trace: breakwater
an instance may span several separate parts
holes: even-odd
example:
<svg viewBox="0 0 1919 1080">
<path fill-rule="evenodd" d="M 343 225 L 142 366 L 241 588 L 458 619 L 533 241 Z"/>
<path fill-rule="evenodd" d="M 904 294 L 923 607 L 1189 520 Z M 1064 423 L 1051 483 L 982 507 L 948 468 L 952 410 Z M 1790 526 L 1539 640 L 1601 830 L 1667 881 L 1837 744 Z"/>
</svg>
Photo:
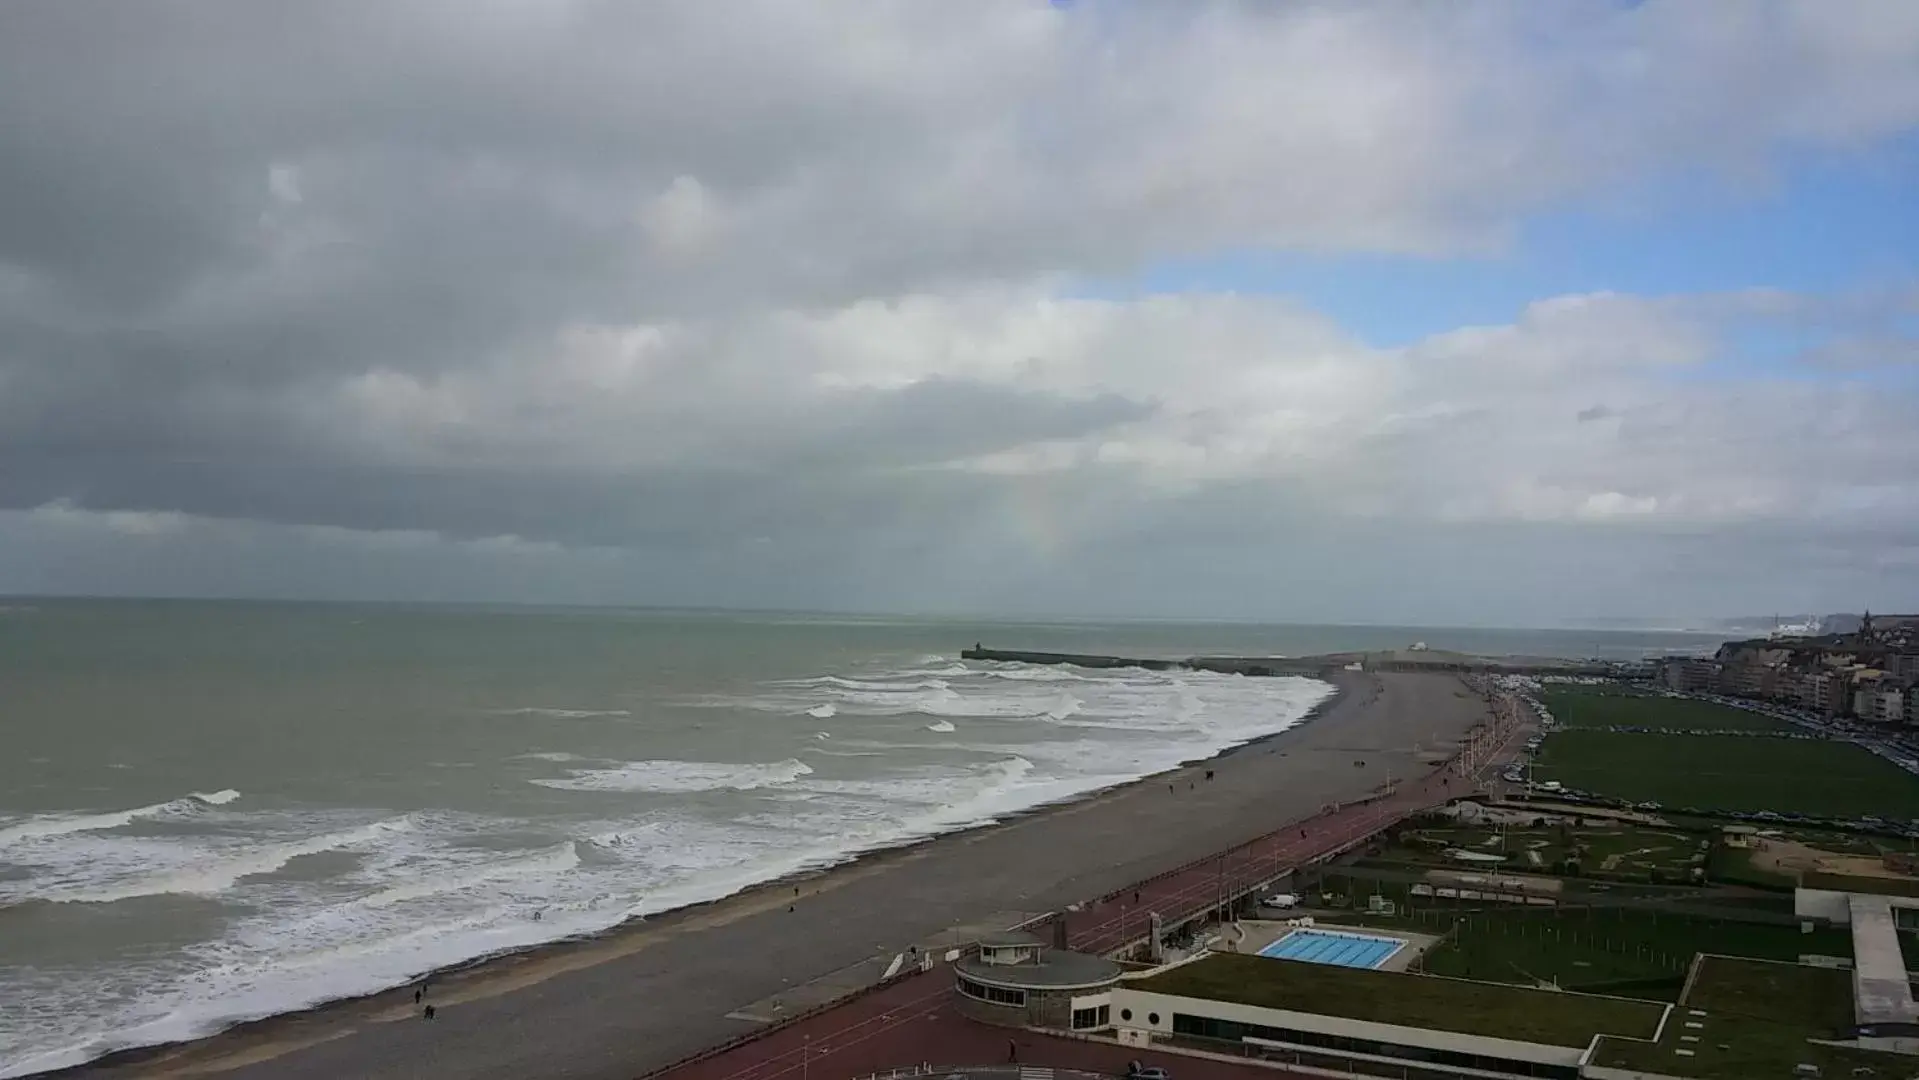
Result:
<svg viewBox="0 0 1919 1080">
<path fill-rule="evenodd" d="M 1105 668 L 1137 667 L 1152 670 L 1188 670 L 1261 676 L 1293 675 L 1324 678 L 1332 671 L 1354 668 L 1370 672 L 1605 676 L 1644 677 L 1644 673 L 1631 670 L 1636 665 L 1551 658 L 1481 657 L 1436 650 L 1415 649 L 1359 653 L 1340 653 L 1302 657 L 1236 657 L 1136 658 L 1119 656 L 976 647 L 961 650 L 962 659 Z"/>
</svg>

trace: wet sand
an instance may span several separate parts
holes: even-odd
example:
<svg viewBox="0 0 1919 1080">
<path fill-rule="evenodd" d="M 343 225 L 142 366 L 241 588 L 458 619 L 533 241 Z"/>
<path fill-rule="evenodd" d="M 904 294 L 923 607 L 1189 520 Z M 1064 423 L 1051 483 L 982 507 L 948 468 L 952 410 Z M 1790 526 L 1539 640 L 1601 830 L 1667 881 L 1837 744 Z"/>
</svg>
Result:
<svg viewBox="0 0 1919 1080">
<path fill-rule="evenodd" d="M 439 1015 L 431 1022 L 419 1018 L 410 987 L 256 1022 L 195 1042 L 127 1052 L 51 1075 L 124 1078 L 220 1076 L 237 1080 L 444 1077 L 625 1079 L 760 1026 L 726 1015 L 836 971 L 1006 912 L 1042 913 L 1109 893 L 1312 814 L 1329 802 L 1364 797 L 1388 778 L 1422 774 L 1470 728 L 1488 719 L 1484 704 L 1451 675 L 1338 673 L 1339 694 L 1306 723 L 1208 761 L 1004 822 L 873 855 L 802 880 L 775 883 L 710 904 L 623 925 L 596 937 L 535 948 L 435 975 L 428 993 Z"/>
</svg>

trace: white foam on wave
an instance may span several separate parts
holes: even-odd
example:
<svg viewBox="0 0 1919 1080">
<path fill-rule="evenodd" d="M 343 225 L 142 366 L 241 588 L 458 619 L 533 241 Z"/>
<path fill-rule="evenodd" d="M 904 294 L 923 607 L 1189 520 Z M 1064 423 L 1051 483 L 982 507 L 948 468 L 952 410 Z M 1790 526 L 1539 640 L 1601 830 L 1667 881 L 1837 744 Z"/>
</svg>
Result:
<svg viewBox="0 0 1919 1080">
<path fill-rule="evenodd" d="M 535 778 L 531 783 L 557 789 L 581 791 L 679 793 L 730 789 L 748 790 L 788 783 L 814 771 L 798 759 L 789 758 L 778 762 L 763 764 L 744 764 L 667 760 L 649 760 L 628 762 L 613 768 L 572 770 L 566 778 Z"/>
<path fill-rule="evenodd" d="M 975 669 L 969 677 L 899 672 L 861 687 L 764 688 L 761 697 L 728 703 L 784 717 L 766 736 L 818 765 L 818 774 L 796 761 L 748 765 L 702 761 L 582 761 L 538 751 L 563 776 L 543 784 L 584 791 L 753 792 L 749 795 L 662 801 L 661 818 L 572 824 L 555 836 L 552 819 L 517 821 L 429 811 L 413 815 L 416 827 L 350 847 L 364 854 L 317 882 L 295 874 L 243 884 L 217 940 L 190 947 L 146 972 L 111 963 L 92 973 L 26 972 L 17 993 L 31 1011 L 0 1017 L 0 1075 L 72 1064 L 121 1047 L 191 1038 L 244 1020 L 406 983 L 422 972 L 490 953 L 602 929 L 632 914 L 651 914 L 709 900 L 797 871 L 843 861 L 865 851 L 990 821 L 1124 781 L 1288 726 L 1331 689 L 1311 681 L 1132 671 L 1075 671 L 1070 678 L 1010 678 Z M 68 884 L 117 885 L 132 873 L 151 884 L 159 867 L 176 877 L 242 858 L 257 866 L 347 830 L 301 818 L 291 823 L 264 816 L 270 842 L 235 851 L 219 836 L 150 836 L 107 832 L 13 849 L 52 869 L 80 870 Z M 837 705 L 836 739 L 819 741 L 799 716 L 824 702 Z M 941 728 L 974 711 L 1003 719 L 963 724 L 932 740 L 919 727 Z M 899 716 L 924 700 L 949 709 L 916 722 Z M 627 802 L 580 797 L 583 804 L 623 807 Z M 864 741 L 877 734 L 898 740 L 884 747 Z"/>
<path fill-rule="evenodd" d="M 57 903 L 110 903 L 141 897 L 163 895 L 216 895 L 234 888 L 242 879 L 276 872 L 296 858 L 333 850 L 363 846 L 412 827 L 411 820 L 404 816 L 296 841 L 253 847 L 235 854 L 221 854 L 158 874 L 133 878 L 108 885 L 46 895 L 40 898 Z"/>
<path fill-rule="evenodd" d="M 493 710 L 493 715 L 524 716 L 532 716 L 555 719 L 581 719 L 611 717 L 631 717 L 630 709 L 577 709 L 542 707 L 521 707 L 511 709 Z"/>
<path fill-rule="evenodd" d="M 515 760 L 539 760 L 559 763 L 568 762 L 598 760 L 567 752 L 555 751 L 526 752 L 515 756 Z"/>
<path fill-rule="evenodd" d="M 832 703 L 822 703 L 806 710 L 807 715 L 821 719 L 830 718 L 837 714 L 837 707 Z"/>
<path fill-rule="evenodd" d="M 827 675 L 812 678 L 789 680 L 779 685 L 834 688 L 860 692 L 883 693 L 910 693 L 918 690 L 937 689 L 948 685 L 941 679 L 933 678 L 883 679 L 857 679 L 834 675 Z"/>
<path fill-rule="evenodd" d="M 941 720 L 927 726 L 927 730 L 936 732 L 949 733 L 956 730 L 955 726 L 950 720 Z"/>
<path fill-rule="evenodd" d="M 87 815 L 51 815 L 34 818 L 0 830 L 0 846 L 22 841 L 123 827 L 139 819 L 189 811 L 200 806 L 221 806 L 240 797 L 240 792 L 231 788 L 209 793 L 192 793 L 182 798 L 127 810 Z"/>
<path fill-rule="evenodd" d="M 576 842 L 569 840 L 552 848 L 515 858 L 487 862 L 477 866 L 422 877 L 381 891 L 356 901 L 359 906 L 377 908 L 474 888 L 482 884 L 513 877 L 563 874 L 578 867 L 581 861 Z"/>
<path fill-rule="evenodd" d="M 979 674 L 994 678 L 1024 682 L 1093 681 L 1063 665 L 1017 665 L 983 669 Z M 1137 670 L 1133 669 L 1115 669 L 1120 670 Z"/>
</svg>

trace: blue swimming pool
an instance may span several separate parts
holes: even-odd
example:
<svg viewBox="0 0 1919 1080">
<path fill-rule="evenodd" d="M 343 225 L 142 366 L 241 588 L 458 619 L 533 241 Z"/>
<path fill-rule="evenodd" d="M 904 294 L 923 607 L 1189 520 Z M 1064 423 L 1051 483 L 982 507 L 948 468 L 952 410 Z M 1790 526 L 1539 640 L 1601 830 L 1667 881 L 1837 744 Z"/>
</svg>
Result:
<svg viewBox="0 0 1919 1080">
<path fill-rule="evenodd" d="M 1368 969 L 1378 968 L 1405 946 L 1405 940 L 1390 937 L 1344 932 L 1296 929 L 1260 950 L 1261 956 Z"/>
</svg>

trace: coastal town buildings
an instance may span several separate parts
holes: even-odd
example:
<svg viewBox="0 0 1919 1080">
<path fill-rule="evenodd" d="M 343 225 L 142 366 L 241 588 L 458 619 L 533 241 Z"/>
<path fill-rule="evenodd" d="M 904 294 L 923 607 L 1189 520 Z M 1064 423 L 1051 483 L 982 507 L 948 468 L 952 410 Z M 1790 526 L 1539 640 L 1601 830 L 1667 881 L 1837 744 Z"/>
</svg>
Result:
<svg viewBox="0 0 1919 1080">
<path fill-rule="evenodd" d="M 1825 716 L 1893 726 L 1919 724 L 1919 616 L 1867 616 L 1856 632 L 1803 638 L 1773 636 L 1763 639 L 1726 643 L 1711 657 L 1672 657 L 1662 663 L 1657 680 L 1668 689 L 1684 693 L 1712 693 L 1787 704 Z"/>
</svg>

